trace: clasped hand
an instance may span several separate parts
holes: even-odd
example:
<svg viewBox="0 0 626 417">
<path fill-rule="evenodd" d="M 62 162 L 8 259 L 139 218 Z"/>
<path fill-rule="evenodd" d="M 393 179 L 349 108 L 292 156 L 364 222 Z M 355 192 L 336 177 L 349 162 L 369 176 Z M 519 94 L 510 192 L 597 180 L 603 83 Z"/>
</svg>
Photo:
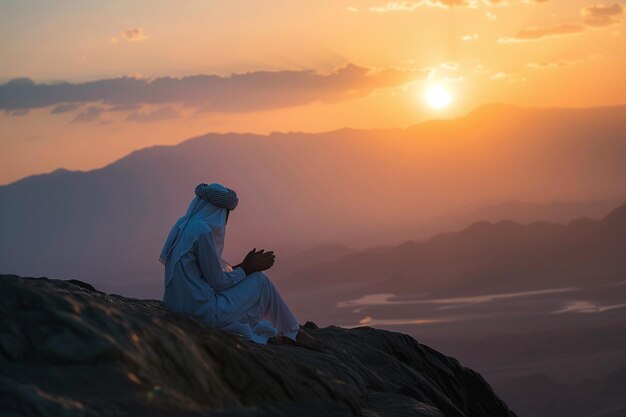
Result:
<svg viewBox="0 0 626 417">
<path fill-rule="evenodd" d="M 265 252 L 263 248 L 257 252 L 255 248 L 249 252 L 239 266 L 245 271 L 246 275 L 248 275 L 252 273 L 266 270 L 273 266 L 275 260 L 275 256 L 273 251 Z"/>
</svg>

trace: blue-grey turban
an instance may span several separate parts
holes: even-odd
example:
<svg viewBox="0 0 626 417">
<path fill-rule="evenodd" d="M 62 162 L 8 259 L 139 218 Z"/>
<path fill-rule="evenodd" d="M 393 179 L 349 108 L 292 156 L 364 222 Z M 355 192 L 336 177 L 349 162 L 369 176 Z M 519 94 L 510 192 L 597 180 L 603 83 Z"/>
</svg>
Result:
<svg viewBox="0 0 626 417">
<path fill-rule="evenodd" d="M 215 183 L 207 185 L 206 183 L 200 183 L 195 190 L 195 195 L 200 198 L 218 207 L 230 210 L 234 210 L 238 204 L 238 198 L 236 192 L 219 184 Z"/>
</svg>

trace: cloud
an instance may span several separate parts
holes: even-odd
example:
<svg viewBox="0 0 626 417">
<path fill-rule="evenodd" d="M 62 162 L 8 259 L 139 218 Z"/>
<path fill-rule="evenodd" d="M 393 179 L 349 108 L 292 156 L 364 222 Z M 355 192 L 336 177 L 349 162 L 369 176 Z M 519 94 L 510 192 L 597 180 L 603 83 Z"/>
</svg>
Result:
<svg viewBox="0 0 626 417">
<path fill-rule="evenodd" d="M 107 109 L 108 112 L 126 112 L 131 111 L 138 110 L 142 107 L 141 106 L 140 104 L 136 104 L 132 103 L 134 104 L 120 104 L 112 106 L 108 108 Z"/>
<path fill-rule="evenodd" d="M 167 120 L 175 118 L 179 115 L 177 111 L 173 107 L 169 106 L 164 106 L 166 107 L 161 107 L 153 111 L 146 113 L 135 112 L 131 113 L 127 118 L 126 116 L 126 121 L 141 122 L 153 122 Z"/>
<path fill-rule="evenodd" d="M 441 64 L 440 65 L 441 68 L 447 70 L 451 71 L 455 71 L 459 69 L 459 64 L 455 62 L 451 61 L 447 62 L 445 62 Z"/>
<path fill-rule="evenodd" d="M 493 6 L 498 6 L 509 5 L 513 2 L 510 0 L 483 0 L 485 4 Z M 535 3 L 544 3 L 550 0 L 521 0 L 522 3 L 530 4 Z"/>
<path fill-rule="evenodd" d="M 580 61 L 570 60 L 572 61 L 564 61 L 542 62 L 530 62 L 526 64 L 527 67 L 533 69 L 551 69 L 562 68 L 570 66 Z"/>
<path fill-rule="evenodd" d="M 28 114 L 29 114 L 30 110 L 28 109 L 16 109 L 18 110 L 13 110 L 8 112 L 9 115 L 14 116 L 24 116 Z"/>
<path fill-rule="evenodd" d="M 575 34 L 583 32 L 585 29 L 583 25 L 579 24 L 561 24 L 555 26 L 523 29 L 517 33 L 514 37 L 508 38 L 499 38 L 497 42 L 503 44 L 508 43 L 514 43 L 538 40 L 546 37 L 563 36 Z"/>
<path fill-rule="evenodd" d="M 348 64 L 328 74 L 317 73 L 312 70 L 259 71 L 232 74 L 227 76 L 211 75 L 196 75 L 179 78 L 163 77 L 153 79 L 122 77 L 75 84 L 71 83 L 39 84 L 27 78 L 16 79 L 0 86 L 0 110 L 8 111 L 20 109 L 28 109 L 59 105 L 65 103 L 77 104 L 98 102 L 118 109 L 144 105 L 159 105 L 179 103 L 187 107 L 193 107 L 206 111 L 231 113 L 257 111 L 303 105 L 317 101 L 334 102 L 365 96 L 377 89 L 393 87 L 425 78 L 424 71 L 393 68 L 375 70 L 352 64 Z M 96 111 L 92 109 L 78 119 L 83 120 Z"/>
<path fill-rule="evenodd" d="M 80 106 L 80 104 L 70 103 L 63 103 L 65 104 L 60 104 L 54 107 L 50 112 L 50 114 L 56 114 L 74 111 L 78 109 Z"/>
<path fill-rule="evenodd" d="M 508 78 L 508 75 L 504 72 L 501 71 L 494 73 L 491 77 L 492 80 L 499 80 Z"/>
<path fill-rule="evenodd" d="M 479 35 L 475 33 L 474 34 L 470 34 L 461 36 L 461 40 L 464 41 L 470 41 L 477 40 L 479 37 Z"/>
<path fill-rule="evenodd" d="M 490 0 L 418 0 L 420 1 L 406 2 L 408 1 L 398 2 L 389 2 L 383 5 L 369 7 L 369 10 L 373 12 L 383 13 L 388 12 L 411 12 L 423 7 L 434 7 L 446 9 L 457 7 L 462 7 L 477 8 L 482 5 L 489 6 L 509 6 L 512 2 L 533 3 L 541 3 L 547 1 L 547 0 Z"/>
<path fill-rule="evenodd" d="M 516 38 L 530 40 L 537 39 L 550 36 L 554 36 L 567 35 L 581 32 L 585 29 L 581 25 L 577 24 L 561 24 L 561 25 L 539 28 L 531 28 L 522 30 L 517 33 Z"/>
<path fill-rule="evenodd" d="M 92 106 L 79 113 L 73 118 L 72 123 L 84 123 L 96 121 L 101 121 L 100 116 L 106 109 L 100 107 Z"/>
<path fill-rule="evenodd" d="M 125 39 L 129 41 L 141 41 L 147 39 L 143 29 L 141 28 L 130 28 L 125 30 L 121 34 L 124 39 Z"/>
<path fill-rule="evenodd" d="M 591 61 L 596 60 L 602 58 L 602 54 L 594 54 L 581 58 L 577 59 L 565 60 L 553 61 L 531 62 L 527 63 L 526 67 L 533 69 L 554 69 L 563 68 L 583 63 L 587 61 Z"/>
<path fill-rule="evenodd" d="M 602 4 L 593 5 L 582 8 L 581 15 L 586 25 L 594 27 L 603 27 L 619 23 L 617 16 L 621 16 L 624 12 L 624 7 L 616 3 L 610 6 Z"/>
<path fill-rule="evenodd" d="M 560 24 L 555 26 L 524 29 L 518 32 L 516 36 L 512 37 L 502 37 L 498 39 L 498 43 L 502 44 L 523 42 L 536 40 L 548 37 L 571 35 L 584 32 L 586 26 L 595 27 L 604 27 L 619 23 L 619 18 L 624 12 L 625 7 L 616 3 L 610 6 L 600 4 L 583 7 L 581 10 L 581 15 L 583 19 L 583 23 Z"/>
<path fill-rule="evenodd" d="M 496 81 L 505 80 L 509 82 L 526 82 L 527 80 L 526 78 L 518 75 L 507 73 L 503 71 L 499 71 L 494 73 L 493 73 L 490 78 L 492 80 Z"/>
<path fill-rule="evenodd" d="M 490 79 L 494 81 L 505 81 L 513 83 L 522 83 L 528 81 L 525 77 L 518 74 L 501 71 L 496 71 L 489 76 Z"/>
<path fill-rule="evenodd" d="M 370 11 L 379 13 L 390 12 L 408 12 L 413 11 L 421 7 L 431 7 L 448 8 L 458 6 L 468 6 L 477 1 L 471 0 L 421 0 L 414 2 L 390 2 L 380 6 L 374 6 L 369 8 Z"/>
</svg>

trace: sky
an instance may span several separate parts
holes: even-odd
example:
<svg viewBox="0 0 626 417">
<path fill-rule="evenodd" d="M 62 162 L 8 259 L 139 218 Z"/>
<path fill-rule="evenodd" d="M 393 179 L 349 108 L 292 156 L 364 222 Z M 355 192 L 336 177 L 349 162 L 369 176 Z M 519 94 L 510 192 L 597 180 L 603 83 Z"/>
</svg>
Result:
<svg viewBox="0 0 626 417">
<path fill-rule="evenodd" d="M 59 168 L 87 170 L 106 165 L 132 151 L 157 144 L 175 144 L 193 136 L 211 132 L 327 131 L 340 128 L 403 128 L 431 118 L 456 118 L 484 104 L 495 102 L 538 107 L 594 107 L 626 104 L 626 53 L 625 42 L 626 2 L 577 0 L 523 0 L 315 1 L 116 1 L 0 1 L 0 184 Z"/>
</svg>

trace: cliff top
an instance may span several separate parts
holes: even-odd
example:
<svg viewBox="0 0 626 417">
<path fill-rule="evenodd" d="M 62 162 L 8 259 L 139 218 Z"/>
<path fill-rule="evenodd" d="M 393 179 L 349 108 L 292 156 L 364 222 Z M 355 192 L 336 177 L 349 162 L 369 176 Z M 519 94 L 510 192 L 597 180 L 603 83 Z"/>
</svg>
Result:
<svg viewBox="0 0 626 417">
<path fill-rule="evenodd" d="M 479 374 L 461 365 L 458 361 L 419 343 L 408 335 L 365 327 L 350 329 L 336 327 L 318 328 L 308 322 L 306 330 L 325 343 L 324 353 L 289 345 L 255 345 L 219 331 L 199 321 L 175 314 L 158 301 L 132 299 L 101 292 L 82 282 L 0 275 L 0 401 L 11 416 L 121 416 L 125 415 L 176 416 L 351 416 L 451 416 L 466 417 L 515 416 L 495 394 Z"/>
</svg>

